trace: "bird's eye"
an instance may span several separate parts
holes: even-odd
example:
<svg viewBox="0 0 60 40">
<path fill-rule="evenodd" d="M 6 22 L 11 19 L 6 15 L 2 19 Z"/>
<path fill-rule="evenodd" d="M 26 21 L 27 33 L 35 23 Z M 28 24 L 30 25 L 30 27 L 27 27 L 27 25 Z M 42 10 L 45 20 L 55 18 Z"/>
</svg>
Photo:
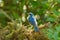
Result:
<svg viewBox="0 0 60 40">
<path fill-rule="evenodd" d="M 30 13 L 29 15 L 31 15 Z"/>
</svg>

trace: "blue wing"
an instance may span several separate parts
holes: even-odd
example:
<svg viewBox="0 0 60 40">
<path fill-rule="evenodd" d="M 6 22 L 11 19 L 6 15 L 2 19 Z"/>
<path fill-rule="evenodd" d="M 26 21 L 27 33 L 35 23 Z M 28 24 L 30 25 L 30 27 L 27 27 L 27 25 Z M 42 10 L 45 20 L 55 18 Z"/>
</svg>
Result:
<svg viewBox="0 0 60 40">
<path fill-rule="evenodd" d="M 29 18 L 29 22 L 34 26 L 37 25 L 36 18 L 35 20 L 34 16 L 30 16 Z"/>
</svg>

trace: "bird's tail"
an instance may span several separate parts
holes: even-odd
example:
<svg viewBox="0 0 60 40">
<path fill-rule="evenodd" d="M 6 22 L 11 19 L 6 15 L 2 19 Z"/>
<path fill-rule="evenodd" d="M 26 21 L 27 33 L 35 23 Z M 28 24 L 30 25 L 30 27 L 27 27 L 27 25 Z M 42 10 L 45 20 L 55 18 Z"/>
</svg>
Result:
<svg viewBox="0 0 60 40">
<path fill-rule="evenodd" d="M 39 32 L 39 28 L 36 26 L 34 26 L 34 28 L 35 32 Z"/>
</svg>

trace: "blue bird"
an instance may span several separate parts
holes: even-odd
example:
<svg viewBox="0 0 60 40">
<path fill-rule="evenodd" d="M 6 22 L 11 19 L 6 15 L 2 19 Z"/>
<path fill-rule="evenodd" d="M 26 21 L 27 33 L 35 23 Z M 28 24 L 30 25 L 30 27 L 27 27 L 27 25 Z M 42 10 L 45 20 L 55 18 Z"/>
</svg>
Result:
<svg viewBox="0 0 60 40">
<path fill-rule="evenodd" d="M 33 14 L 34 13 L 30 12 L 28 17 L 28 21 L 34 26 L 34 30 L 35 32 L 39 32 L 39 28 L 38 28 L 36 19 Z"/>
</svg>

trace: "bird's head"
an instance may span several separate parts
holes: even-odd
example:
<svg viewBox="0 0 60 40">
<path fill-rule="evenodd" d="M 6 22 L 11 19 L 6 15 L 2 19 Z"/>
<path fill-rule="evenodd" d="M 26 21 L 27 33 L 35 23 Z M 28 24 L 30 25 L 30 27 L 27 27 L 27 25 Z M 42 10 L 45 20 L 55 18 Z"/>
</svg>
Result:
<svg viewBox="0 0 60 40">
<path fill-rule="evenodd" d="M 33 13 L 31 12 L 28 13 L 30 14 L 28 15 L 33 16 Z"/>
</svg>

